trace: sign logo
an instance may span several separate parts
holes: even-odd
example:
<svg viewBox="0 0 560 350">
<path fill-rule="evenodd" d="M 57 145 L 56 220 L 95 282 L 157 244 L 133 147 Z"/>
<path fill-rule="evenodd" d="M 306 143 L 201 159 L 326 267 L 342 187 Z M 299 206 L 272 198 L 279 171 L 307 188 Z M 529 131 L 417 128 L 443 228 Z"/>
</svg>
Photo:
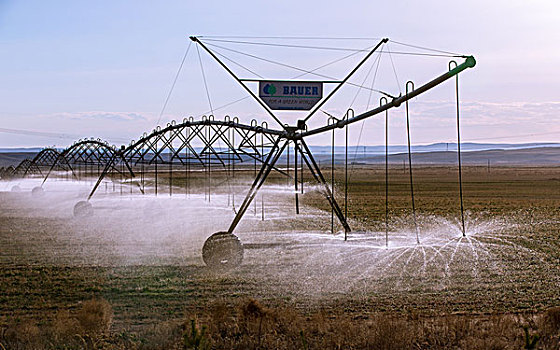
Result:
<svg viewBox="0 0 560 350">
<path fill-rule="evenodd" d="M 273 110 L 309 110 L 322 99 L 322 89 L 323 83 L 319 82 L 307 81 L 259 81 L 259 96 L 267 106 Z"/>
<path fill-rule="evenodd" d="M 268 95 L 274 95 L 276 92 L 277 91 L 275 86 L 272 84 L 266 84 L 263 88 L 263 92 Z"/>
</svg>

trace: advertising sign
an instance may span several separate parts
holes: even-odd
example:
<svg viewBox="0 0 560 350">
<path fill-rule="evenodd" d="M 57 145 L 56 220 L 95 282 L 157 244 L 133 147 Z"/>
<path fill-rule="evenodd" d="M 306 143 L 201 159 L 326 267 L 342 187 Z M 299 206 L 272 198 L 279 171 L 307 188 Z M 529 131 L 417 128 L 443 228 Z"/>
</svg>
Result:
<svg viewBox="0 0 560 350">
<path fill-rule="evenodd" d="M 259 81 L 259 96 L 267 106 L 273 110 L 309 110 L 322 99 L 322 94 L 323 82 L 298 81 L 294 82 L 286 81 Z"/>
</svg>

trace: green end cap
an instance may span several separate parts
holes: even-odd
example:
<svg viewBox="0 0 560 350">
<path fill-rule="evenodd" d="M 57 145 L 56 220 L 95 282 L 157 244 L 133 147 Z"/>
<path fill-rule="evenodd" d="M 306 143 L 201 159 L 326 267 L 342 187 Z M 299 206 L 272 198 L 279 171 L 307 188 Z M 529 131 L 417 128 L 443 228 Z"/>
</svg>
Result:
<svg viewBox="0 0 560 350">
<path fill-rule="evenodd" d="M 476 65 L 476 61 L 474 57 L 472 56 L 468 56 L 466 59 L 465 63 L 467 66 L 471 68 L 475 66 Z"/>
<path fill-rule="evenodd" d="M 476 61 L 474 57 L 472 56 L 468 56 L 463 63 L 450 70 L 448 73 L 450 77 L 460 73 L 461 72 L 468 68 L 472 68 L 476 65 Z"/>
</svg>

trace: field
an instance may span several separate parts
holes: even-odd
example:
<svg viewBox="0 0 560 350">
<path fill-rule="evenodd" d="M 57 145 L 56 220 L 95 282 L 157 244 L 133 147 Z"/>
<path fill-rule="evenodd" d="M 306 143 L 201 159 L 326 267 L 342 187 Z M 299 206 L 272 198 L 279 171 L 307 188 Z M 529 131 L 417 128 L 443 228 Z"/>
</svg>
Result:
<svg viewBox="0 0 560 350">
<path fill-rule="evenodd" d="M 210 199 L 204 195 L 202 174 L 187 196 L 183 176 L 174 174 L 172 196 L 168 194 L 169 179 L 162 176 L 158 197 L 138 194 L 134 186 L 103 184 L 92 201 L 95 211 L 92 218 L 72 218 L 73 205 L 86 196 L 93 183 L 48 180 L 43 197 L 33 197 L 29 191 L 40 182 L 38 178 L 18 182 L 24 192 L 9 192 L 13 183 L 0 183 L 0 345 L 8 348 L 253 348 L 322 349 L 461 348 L 465 349 L 518 348 L 536 343 L 537 348 L 555 349 L 560 347 L 560 167 L 465 167 L 464 182 L 466 237 L 461 231 L 456 167 L 422 166 L 414 169 L 418 232 L 413 224 L 407 171 L 401 167 L 390 168 L 388 236 L 385 232 L 385 187 L 382 167 L 355 165 L 350 176 L 348 217 L 353 231 L 346 242 L 335 217 L 335 234 L 331 233 L 331 210 L 307 172 L 300 214 L 295 215 L 293 186 L 288 187 L 284 178 L 272 177 L 235 231 L 245 245 L 244 264 L 231 271 L 218 272 L 207 270 L 201 258 L 200 248 L 209 234 L 227 229 L 234 215 L 232 187 L 238 208 L 250 178 L 237 179 L 234 187 L 222 185 L 216 172 Z M 343 172 L 336 172 L 336 197 L 343 205 Z M 330 179 L 330 169 L 324 169 L 326 177 Z"/>
</svg>

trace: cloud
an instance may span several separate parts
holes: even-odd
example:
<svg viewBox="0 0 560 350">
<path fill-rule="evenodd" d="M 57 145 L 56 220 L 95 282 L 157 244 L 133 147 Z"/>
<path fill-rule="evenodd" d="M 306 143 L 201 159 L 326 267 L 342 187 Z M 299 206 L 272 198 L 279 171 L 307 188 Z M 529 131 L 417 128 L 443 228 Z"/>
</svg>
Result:
<svg viewBox="0 0 560 350">
<path fill-rule="evenodd" d="M 523 125 L 530 126 L 556 126 L 556 121 L 560 113 L 560 102 L 480 102 L 466 101 L 460 103 L 460 112 L 462 125 L 474 127 L 484 127 L 500 125 L 505 126 Z M 455 121 L 456 106 L 454 101 L 426 101 L 415 103 L 411 108 L 418 119 L 447 124 L 453 124 Z"/>
<path fill-rule="evenodd" d="M 51 118 L 54 117 L 64 119 L 78 120 L 101 121 L 115 121 L 119 122 L 138 121 L 145 121 L 151 119 L 145 114 L 134 112 L 114 112 L 92 111 L 86 112 L 68 112 L 51 114 L 42 116 Z"/>
<path fill-rule="evenodd" d="M 461 127 L 461 133 L 464 141 L 490 141 L 505 142 L 560 141 L 560 126 L 557 122 L 560 115 L 560 102 L 528 102 L 524 101 L 510 102 L 485 102 L 461 101 L 460 107 Z M 427 100 L 413 99 L 409 104 L 410 127 L 413 143 L 447 142 L 456 139 L 456 105 L 454 100 Z M 391 140 L 400 143 L 406 141 L 406 131 L 405 104 L 389 111 Z M 366 144 L 375 144 L 383 142 L 384 128 L 384 112 L 374 117 L 367 119 L 363 132 Z M 361 122 L 351 127 L 350 134 L 352 139 L 357 139 L 361 133 Z M 328 139 L 324 137 L 316 137 L 319 143 L 328 144 Z M 356 108 L 356 115 L 365 112 L 364 108 Z"/>
</svg>

